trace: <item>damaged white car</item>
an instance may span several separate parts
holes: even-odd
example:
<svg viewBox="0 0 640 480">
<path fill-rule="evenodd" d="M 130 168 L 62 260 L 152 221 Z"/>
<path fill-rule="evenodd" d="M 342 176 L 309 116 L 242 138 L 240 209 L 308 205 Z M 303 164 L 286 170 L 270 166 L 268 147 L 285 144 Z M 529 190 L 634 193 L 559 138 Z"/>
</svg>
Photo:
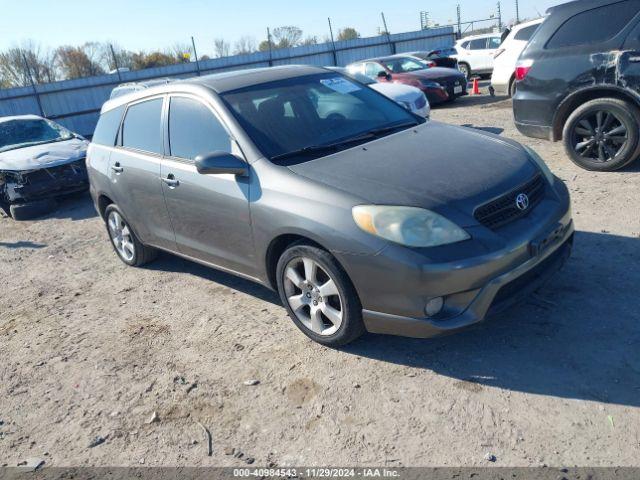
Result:
<svg viewBox="0 0 640 480">
<path fill-rule="evenodd" d="M 42 215 L 54 209 L 58 197 L 87 190 L 89 186 L 85 163 L 86 151 L 89 142 L 82 137 L 51 121 L 34 115 L 0 117 L 0 208 L 16 220 L 32 218 Z"/>
</svg>

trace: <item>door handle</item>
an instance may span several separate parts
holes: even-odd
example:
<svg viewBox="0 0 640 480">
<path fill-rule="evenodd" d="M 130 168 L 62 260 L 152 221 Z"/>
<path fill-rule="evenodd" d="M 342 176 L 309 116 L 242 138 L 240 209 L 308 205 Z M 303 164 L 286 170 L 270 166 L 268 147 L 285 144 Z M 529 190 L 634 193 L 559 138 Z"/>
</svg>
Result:
<svg viewBox="0 0 640 480">
<path fill-rule="evenodd" d="M 123 167 L 121 167 L 119 162 L 116 162 L 115 164 L 111 166 L 112 171 L 113 171 L 118 174 L 123 172 Z"/>
<path fill-rule="evenodd" d="M 168 188 L 174 188 L 178 186 L 179 186 L 179 182 L 175 177 L 173 174 L 169 174 L 166 178 L 162 177 L 161 178 L 162 181 L 170 187 Z"/>
</svg>

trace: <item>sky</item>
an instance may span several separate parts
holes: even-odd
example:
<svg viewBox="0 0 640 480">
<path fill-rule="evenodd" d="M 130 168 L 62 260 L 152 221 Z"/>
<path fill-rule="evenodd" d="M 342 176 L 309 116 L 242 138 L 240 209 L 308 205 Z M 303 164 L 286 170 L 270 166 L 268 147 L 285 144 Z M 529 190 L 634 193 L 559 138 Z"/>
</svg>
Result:
<svg viewBox="0 0 640 480">
<path fill-rule="evenodd" d="M 428 11 L 430 19 L 441 24 L 456 22 L 456 4 L 460 4 L 463 21 L 489 17 L 496 13 L 496 0 L 316 0 L 312 1 L 294 0 L 233 0 L 217 1 L 195 0 L 108 0 L 0 0 L 0 51 L 31 39 L 44 48 L 54 48 L 60 45 L 78 45 L 88 41 L 109 41 L 129 50 L 165 50 L 179 43 L 188 43 L 194 36 L 198 53 L 212 56 L 214 38 L 223 38 L 232 44 L 241 36 L 252 36 L 258 42 L 266 37 L 266 28 L 293 24 L 304 30 L 304 36 L 317 36 L 320 40 L 328 34 L 327 17 L 331 17 L 335 32 L 346 26 L 352 26 L 364 36 L 374 36 L 382 25 L 380 13 L 384 12 L 390 33 L 418 30 L 420 26 L 420 11 Z M 567 0 L 519 0 L 521 18 L 535 18 L 549 7 Z M 505 22 L 515 18 L 515 0 L 502 0 L 502 17 Z"/>
</svg>

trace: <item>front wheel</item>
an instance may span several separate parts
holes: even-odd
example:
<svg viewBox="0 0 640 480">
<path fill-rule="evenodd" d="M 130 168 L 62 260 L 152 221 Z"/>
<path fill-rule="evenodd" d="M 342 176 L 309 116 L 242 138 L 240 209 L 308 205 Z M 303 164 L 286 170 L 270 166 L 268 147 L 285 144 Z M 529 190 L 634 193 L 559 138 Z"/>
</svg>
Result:
<svg viewBox="0 0 640 480">
<path fill-rule="evenodd" d="M 615 98 L 600 98 L 585 103 L 576 109 L 568 118 L 563 129 L 563 140 L 566 152 L 574 163 L 587 170 L 600 171 L 612 171 L 620 169 L 635 160 L 639 144 L 639 132 L 640 110 L 629 103 Z"/>
<path fill-rule="evenodd" d="M 139 240 L 125 219 L 120 211 L 115 205 L 111 204 L 106 208 L 104 217 L 107 229 L 112 245 L 118 256 L 125 264 L 132 266 L 141 266 L 151 261 L 157 257 L 157 251 L 153 248 L 143 245 Z"/>
<path fill-rule="evenodd" d="M 277 267 L 277 283 L 280 297 L 294 323 L 307 336 L 318 343 L 333 347 L 342 346 L 356 339 L 365 332 L 362 316 L 362 308 L 355 289 L 347 275 L 332 255 L 326 251 L 311 245 L 303 244 L 296 244 L 285 251 L 279 259 Z"/>
<path fill-rule="evenodd" d="M 470 78 L 471 70 L 468 64 L 464 63 L 459 63 L 458 66 L 459 71 L 464 74 L 466 79 L 468 80 Z"/>
</svg>

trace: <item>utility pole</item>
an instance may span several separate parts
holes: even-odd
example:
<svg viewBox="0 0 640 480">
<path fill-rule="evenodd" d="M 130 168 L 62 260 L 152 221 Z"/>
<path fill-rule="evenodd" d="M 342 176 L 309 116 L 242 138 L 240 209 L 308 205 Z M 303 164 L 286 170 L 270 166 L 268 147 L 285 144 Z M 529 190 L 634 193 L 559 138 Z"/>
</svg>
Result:
<svg viewBox="0 0 640 480">
<path fill-rule="evenodd" d="M 383 12 L 381 12 L 381 15 L 385 32 L 387 37 L 388 42 L 391 48 L 392 54 L 396 54 L 396 49 L 395 44 L 391 41 L 389 32 L 386 21 L 385 16 Z"/>
<path fill-rule="evenodd" d="M 269 50 L 269 65 L 270 67 L 273 66 L 272 47 L 272 43 L 270 29 L 271 28 L 267 27 L 267 38 Z"/>
<path fill-rule="evenodd" d="M 515 0 L 516 16 L 516 22 L 517 24 L 520 23 L 519 10 L 519 1 L 517 0 Z"/>
<path fill-rule="evenodd" d="M 497 3 L 497 11 L 498 23 L 498 27 L 499 31 L 502 31 L 502 23 L 501 8 L 501 4 L 499 0 Z"/>
<path fill-rule="evenodd" d="M 333 56 L 334 66 L 338 66 L 337 58 L 337 54 L 334 39 L 331 20 L 329 16 L 328 18 L 328 23 L 330 32 L 330 36 L 332 47 L 332 52 Z"/>
<path fill-rule="evenodd" d="M 27 59 L 25 54 L 23 51 L 22 55 L 26 70 L 34 93 L 41 117 L 45 117 L 44 113 L 39 94 L 36 88 L 35 82 Z"/>
<path fill-rule="evenodd" d="M 198 57 L 195 44 L 194 38 L 195 37 L 191 36 L 191 39 L 193 50 L 196 66 L 197 74 L 199 76 L 201 75 Z"/>
<path fill-rule="evenodd" d="M 429 12 L 427 11 L 421 11 L 420 14 L 420 20 L 421 30 L 424 30 L 429 28 Z"/>
<path fill-rule="evenodd" d="M 109 44 L 110 49 L 113 59 L 116 72 L 117 72 L 118 80 L 121 84 L 122 80 L 120 70 L 117 58 L 112 44 Z"/>
<path fill-rule="evenodd" d="M 460 4 L 457 4 L 457 20 L 458 32 L 458 36 L 461 36 L 461 11 Z"/>
</svg>

